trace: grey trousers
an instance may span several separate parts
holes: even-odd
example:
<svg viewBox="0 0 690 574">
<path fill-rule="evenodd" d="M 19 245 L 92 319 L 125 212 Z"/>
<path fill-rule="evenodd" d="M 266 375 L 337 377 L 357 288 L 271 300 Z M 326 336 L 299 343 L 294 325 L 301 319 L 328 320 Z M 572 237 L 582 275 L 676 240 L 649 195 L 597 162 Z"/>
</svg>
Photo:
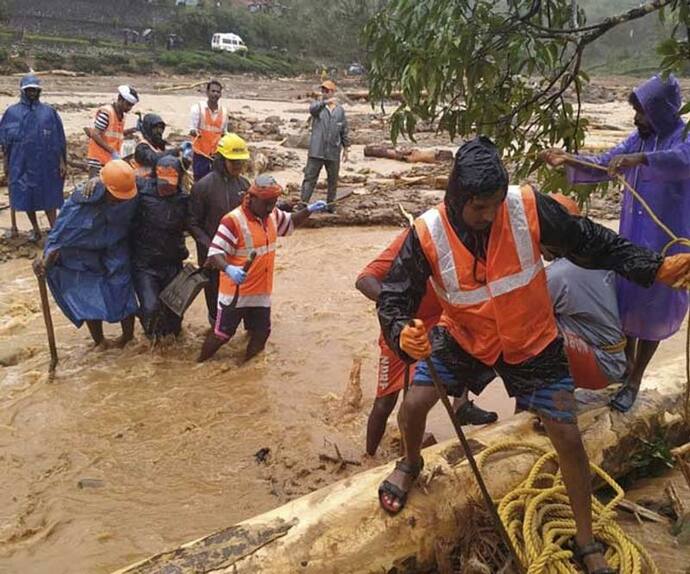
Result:
<svg viewBox="0 0 690 574">
<path fill-rule="evenodd" d="M 304 169 L 304 178 L 301 189 L 301 201 L 306 203 L 310 200 L 317 182 L 322 167 L 325 166 L 327 175 L 327 183 L 328 187 L 327 196 L 328 203 L 335 201 L 337 192 L 337 186 L 340 162 L 339 160 L 327 160 L 319 158 L 309 157 L 306 165 Z"/>
</svg>

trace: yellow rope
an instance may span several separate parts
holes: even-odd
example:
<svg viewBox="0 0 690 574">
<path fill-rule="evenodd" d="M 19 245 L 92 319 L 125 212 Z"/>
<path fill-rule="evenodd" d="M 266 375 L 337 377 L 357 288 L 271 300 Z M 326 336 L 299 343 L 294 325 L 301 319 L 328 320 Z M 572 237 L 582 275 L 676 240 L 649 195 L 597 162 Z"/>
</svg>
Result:
<svg viewBox="0 0 690 574">
<path fill-rule="evenodd" d="M 519 486 L 504 496 L 498 504 L 498 512 L 522 564 L 527 567 L 527 574 L 577 574 L 579 571 L 571 560 L 573 554 L 567 547 L 568 541 L 575 535 L 576 527 L 568 496 L 560 472 L 553 474 L 544 468 L 556 468 L 558 459 L 554 451 L 548 452 L 538 446 L 514 441 L 501 441 L 482 451 L 476 458 L 480 469 L 485 465 L 488 458 L 500 452 L 515 450 L 529 451 L 539 457 L 526 478 Z M 612 488 L 615 493 L 614 498 L 605 505 L 592 497 L 593 528 L 595 537 L 607 547 L 605 557 L 611 567 L 618 569 L 619 574 L 660 574 L 650 555 L 637 541 L 627 535 L 615 521 L 616 515 L 615 508 L 624 496 L 624 491 L 603 469 L 591 463 L 591 471 Z"/>
</svg>

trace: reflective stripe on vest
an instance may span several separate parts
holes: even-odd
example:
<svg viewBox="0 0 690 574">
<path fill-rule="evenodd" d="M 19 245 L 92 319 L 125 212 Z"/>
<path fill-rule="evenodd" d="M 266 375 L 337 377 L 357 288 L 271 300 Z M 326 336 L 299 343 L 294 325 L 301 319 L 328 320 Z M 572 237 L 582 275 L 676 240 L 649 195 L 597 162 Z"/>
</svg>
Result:
<svg viewBox="0 0 690 574">
<path fill-rule="evenodd" d="M 226 256 L 226 262 L 231 265 L 242 266 L 246 263 L 250 253 L 254 251 L 256 255 L 245 282 L 240 286 L 237 307 L 266 307 L 270 306 L 273 278 L 277 233 L 277 224 L 274 212 L 267 218 L 265 226 L 257 220 L 250 220 L 245 212 L 244 208 L 240 206 L 228 214 L 235 222 L 235 226 L 238 230 L 237 244 L 233 254 Z M 219 289 L 219 301 L 225 305 L 229 304 L 234 296 L 236 285 L 225 273 L 221 273 Z"/>
<path fill-rule="evenodd" d="M 444 205 L 430 210 L 416 220 L 415 225 L 422 249 L 432 268 L 431 281 L 443 308 L 443 315 L 440 322 L 465 350 L 486 364 L 492 365 L 502 354 L 507 363 L 515 364 L 535 356 L 557 337 L 557 330 L 546 285 L 546 278 L 539 249 L 539 228 L 535 192 L 529 188 L 511 187 L 492 224 L 487 250 L 486 261 L 478 261 L 457 236 L 448 220 Z M 486 268 L 486 283 L 477 280 L 474 273 L 477 268 Z"/>
<path fill-rule="evenodd" d="M 108 126 L 105 131 L 101 133 L 103 140 L 112 148 L 119 153 L 121 149 L 124 138 L 124 117 L 120 121 L 112 105 L 108 105 L 100 108 L 96 111 L 95 118 L 101 111 L 105 111 L 109 116 Z M 97 160 L 103 165 L 112 160 L 112 155 L 93 140 L 90 137 L 87 152 L 87 159 Z"/>
<path fill-rule="evenodd" d="M 486 285 L 472 290 L 462 290 L 459 285 L 458 275 L 447 234 L 438 208 L 431 209 L 421 216 L 427 227 L 435 245 L 439 262 L 440 280 L 431 279 L 437 294 L 450 303 L 456 305 L 475 305 L 527 285 L 538 272 L 544 268 L 540 257 L 535 258 L 531 236 L 520 189 L 516 186 L 510 186 L 505 201 L 514 243 L 521 266 L 521 271 L 490 282 Z"/>
<path fill-rule="evenodd" d="M 219 141 L 223 133 L 223 125 L 225 121 L 226 113 L 223 106 L 219 106 L 218 110 L 214 114 L 209 108 L 207 102 L 200 102 L 199 106 L 200 110 L 200 122 L 197 135 L 193 142 L 193 148 L 194 152 L 210 158 L 215 152 Z"/>
</svg>

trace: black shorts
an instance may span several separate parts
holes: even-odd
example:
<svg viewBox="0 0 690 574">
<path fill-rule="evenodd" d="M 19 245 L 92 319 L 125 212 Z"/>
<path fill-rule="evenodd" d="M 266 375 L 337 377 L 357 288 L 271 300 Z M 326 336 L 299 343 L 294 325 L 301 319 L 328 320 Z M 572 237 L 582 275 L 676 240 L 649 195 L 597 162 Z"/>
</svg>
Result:
<svg viewBox="0 0 690 574">
<path fill-rule="evenodd" d="M 574 385 L 569 370 L 562 339 L 558 337 L 537 356 L 518 364 L 508 364 L 501 358 L 492 366 L 486 365 L 471 355 L 460 346 L 445 328 L 436 326 L 432 331 L 431 339 L 433 352 L 431 360 L 450 396 L 462 396 L 466 388 L 478 395 L 488 383 L 498 375 L 502 378 L 508 394 L 517 399 L 518 407 L 523 410 L 529 410 L 558 421 L 571 423 L 575 421 Z M 424 361 L 420 361 L 415 372 L 413 385 L 428 386 L 433 384 L 428 367 Z"/>
<path fill-rule="evenodd" d="M 214 332 L 216 336 L 224 340 L 228 340 L 233 337 L 239 325 L 243 320 L 245 329 L 250 332 L 259 332 L 270 333 L 271 327 L 271 311 L 270 307 L 246 307 L 229 309 L 229 307 L 218 302 L 218 310 L 214 327 Z"/>
</svg>

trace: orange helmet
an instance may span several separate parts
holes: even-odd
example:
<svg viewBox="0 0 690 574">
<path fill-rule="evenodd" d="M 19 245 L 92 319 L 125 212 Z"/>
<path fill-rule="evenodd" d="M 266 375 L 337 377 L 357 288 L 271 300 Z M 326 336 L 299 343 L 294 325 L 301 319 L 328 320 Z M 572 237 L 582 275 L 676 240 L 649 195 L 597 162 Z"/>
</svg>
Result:
<svg viewBox="0 0 690 574">
<path fill-rule="evenodd" d="M 571 198 L 566 196 L 561 193 L 553 193 L 550 197 L 560 204 L 570 215 L 577 216 L 581 216 L 581 211 L 576 201 Z"/>
<path fill-rule="evenodd" d="M 320 87 L 323 88 L 327 89 L 331 91 L 336 91 L 336 85 L 333 81 L 329 80 L 325 80 L 321 85 Z"/>
<path fill-rule="evenodd" d="M 116 198 L 122 200 L 128 200 L 134 198 L 137 194 L 136 178 L 134 170 L 127 161 L 121 160 L 113 160 L 109 162 L 101 169 L 100 178 L 102 182 L 110 193 Z"/>
</svg>

